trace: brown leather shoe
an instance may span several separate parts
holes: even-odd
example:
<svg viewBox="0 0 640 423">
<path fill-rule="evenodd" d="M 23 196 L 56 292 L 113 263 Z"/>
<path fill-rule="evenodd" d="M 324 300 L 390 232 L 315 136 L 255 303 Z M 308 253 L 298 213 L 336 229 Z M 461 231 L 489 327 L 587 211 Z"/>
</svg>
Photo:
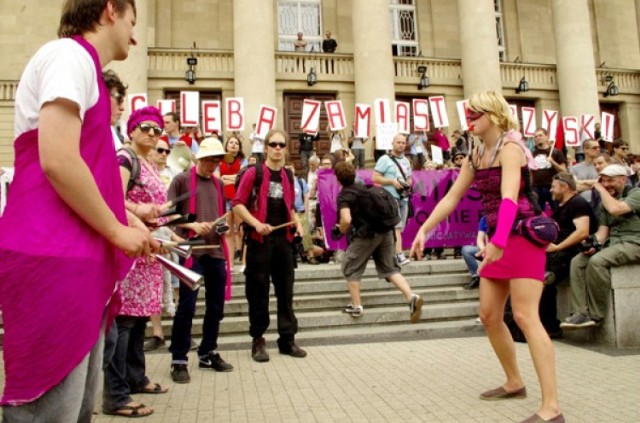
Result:
<svg viewBox="0 0 640 423">
<path fill-rule="evenodd" d="M 254 361 L 259 362 L 269 362 L 269 356 L 266 350 L 266 343 L 264 337 L 259 338 L 254 338 L 252 344 L 252 357 Z"/>
<path fill-rule="evenodd" d="M 562 414 L 559 414 L 553 418 L 548 420 L 545 420 L 538 415 L 539 414 L 535 414 L 530 417 L 522 421 L 521 423 L 562 423 L 566 422 Z"/>
<path fill-rule="evenodd" d="M 527 387 L 523 387 L 517 390 L 510 392 L 506 391 L 503 387 L 499 387 L 482 393 L 479 398 L 483 400 L 490 401 L 510 399 L 523 399 L 527 397 L 526 388 Z"/>
<path fill-rule="evenodd" d="M 306 351 L 302 349 L 294 343 L 292 343 L 287 347 L 289 348 L 279 348 L 279 350 L 280 354 L 289 355 L 293 357 L 300 358 L 302 358 L 306 357 L 307 353 Z"/>
</svg>

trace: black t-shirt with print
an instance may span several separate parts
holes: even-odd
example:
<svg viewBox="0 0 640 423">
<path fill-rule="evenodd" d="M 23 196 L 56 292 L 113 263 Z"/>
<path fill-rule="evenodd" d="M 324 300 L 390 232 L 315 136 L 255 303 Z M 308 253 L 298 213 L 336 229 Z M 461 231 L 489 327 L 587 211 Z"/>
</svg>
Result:
<svg viewBox="0 0 640 423">
<path fill-rule="evenodd" d="M 275 170 L 269 169 L 269 186 L 267 206 L 267 210 L 266 223 L 272 226 L 280 225 L 288 221 L 288 214 L 283 192 L 283 185 L 280 170 Z M 274 232 L 277 234 L 286 234 L 286 228 Z"/>
</svg>

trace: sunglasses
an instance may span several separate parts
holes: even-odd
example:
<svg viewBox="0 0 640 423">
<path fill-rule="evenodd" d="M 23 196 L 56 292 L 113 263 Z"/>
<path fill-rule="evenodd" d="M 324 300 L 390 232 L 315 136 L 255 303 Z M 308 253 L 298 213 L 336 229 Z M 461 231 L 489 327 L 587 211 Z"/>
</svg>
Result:
<svg viewBox="0 0 640 423">
<path fill-rule="evenodd" d="M 276 148 L 278 147 L 282 149 L 286 148 L 286 143 L 282 142 L 270 142 L 269 141 L 268 146 L 272 148 Z"/>
<path fill-rule="evenodd" d="M 124 102 L 124 96 L 119 93 L 111 93 L 110 96 L 115 99 L 118 105 L 122 105 Z"/>
<path fill-rule="evenodd" d="M 143 132 L 149 134 L 152 130 L 154 134 L 154 135 L 159 136 L 162 134 L 162 130 L 159 126 L 155 126 L 143 123 L 143 124 L 138 125 L 138 128 Z"/>
<path fill-rule="evenodd" d="M 170 154 L 171 149 L 157 148 L 156 147 L 156 151 L 160 154 Z"/>
<path fill-rule="evenodd" d="M 467 117 L 468 117 L 469 121 L 474 121 L 480 119 L 485 113 L 485 112 L 473 110 L 474 109 L 469 109 Z"/>
<path fill-rule="evenodd" d="M 575 181 L 573 177 L 571 175 L 563 174 L 559 173 L 561 174 L 558 174 L 554 175 L 553 179 L 556 180 L 569 184 L 575 183 Z"/>
</svg>

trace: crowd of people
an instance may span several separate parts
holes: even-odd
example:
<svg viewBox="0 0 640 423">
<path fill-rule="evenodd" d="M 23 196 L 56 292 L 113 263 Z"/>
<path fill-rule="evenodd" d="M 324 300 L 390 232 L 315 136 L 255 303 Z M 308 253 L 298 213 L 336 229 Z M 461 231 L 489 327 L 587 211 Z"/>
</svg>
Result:
<svg viewBox="0 0 640 423">
<path fill-rule="evenodd" d="M 318 158 L 317 135 L 299 135 L 302 173 L 295 173 L 292 141 L 285 130 L 273 129 L 263 136 L 251 133 L 251 156 L 245 158 L 242 133 L 200 135 L 192 128 L 180 128 L 178 116 L 148 106 L 130 113 L 124 135 L 114 127 L 121 115 L 127 87 L 113 71 L 101 71 L 111 60 L 124 60 L 135 40 L 136 9 L 134 0 L 65 2 L 57 41 L 46 44 L 30 59 L 16 94 L 15 174 L 0 226 L 0 274 L 4 328 L 3 348 L 6 377 L 2 403 L 4 421 L 92 421 L 100 370 L 104 375 L 102 412 L 119 417 L 145 417 L 155 410 L 132 398 L 132 394 L 166 394 L 170 388 L 151 381 L 146 374 L 144 333 L 150 319 L 154 336 L 148 350 L 164 344 L 160 313 L 172 314 L 170 375 L 174 383 L 190 383 L 188 356 L 193 347 L 192 327 L 199 290 L 167 270 L 179 265 L 201 275 L 206 290 L 203 337 L 196 351 L 199 369 L 226 372 L 235 370 L 218 352 L 218 336 L 233 272 L 245 274 L 251 356 L 259 364 L 270 361 L 265 334 L 270 325 L 270 284 L 276 289 L 278 353 L 299 359 L 308 355 L 297 343 L 298 322 L 294 308 L 295 267 L 299 259 L 314 264 L 329 260 L 317 197 L 319 169 L 332 169 L 342 189 L 337 199 L 337 224 L 331 236 L 347 235 L 348 247 L 331 255 L 341 266 L 351 301 L 343 311 L 356 319 L 364 314 L 359 285 L 369 257 L 373 257 L 378 276 L 395 285 L 406 300 L 410 322 L 419 321 L 424 300 L 410 288 L 400 269 L 413 258 L 422 259 L 427 235 L 452 212 L 472 185 L 481 193 L 484 212 L 476 245 L 461 250 L 472 276 L 468 288 L 480 288 L 480 318 L 505 375 L 505 384 L 480 394 L 482 401 L 526 398 L 527 390 L 516 361 L 513 337 L 503 319 L 508 297 L 515 319 L 527 342 L 542 390 L 541 408 L 524 422 L 564 422 L 557 396 L 554 350 L 550 337 L 562 330 L 596 326 L 607 316 L 611 267 L 640 262 L 640 195 L 637 160 L 629 161 L 626 141 L 603 145 L 598 138 L 584 140 L 577 164 L 550 143 L 545 129 L 537 130 L 531 148 L 522 138 L 505 98 L 494 92 L 478 92 L 469 99 L 471 133 L 452 133 L 453 144 L 439 128 L 432 134 L 394 135 L 390 150 L 377 149 L 371 188 L 356 181 L 356 169 L 365 167 L 364 152 L 368 140 L 329 130 L 330 152 Z M 407 221 L 413 171 L 448 166 L 460 170 L 455 183 L 419 229 L 408 257 L 402 249 L 402 230 Z M 513 228 L 544 213 L 551 215 L 559 227 L 557 239 L 542 244 Z M 559 323 L 555 303 L 556 285 L 569 278 L 572 314 Z M 322 49 L 332 53 L 338 45 L 328 31 Z M 173 161 L 172 152 L 186 149 L 187 155 Z M 194 247 L 188 254 L 178 255 L 178 246 Z M 163 268 L 163 257 L 179 262 Z M 49 347 L 46 354 L 32 354 L 44 345 Z"/>
</svg>

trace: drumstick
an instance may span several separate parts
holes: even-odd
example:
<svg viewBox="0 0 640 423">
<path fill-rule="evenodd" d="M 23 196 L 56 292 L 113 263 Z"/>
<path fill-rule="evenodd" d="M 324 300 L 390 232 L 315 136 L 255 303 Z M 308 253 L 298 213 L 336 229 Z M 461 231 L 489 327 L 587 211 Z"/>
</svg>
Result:
<svg viewBox="0 0 640 423">
<path fill-rule="evenodd" d="M 296 222 L 295 221 L 291 221 L 286 223 L 285 223 L 272 227 L 272 231 L 273 231 L 284 228 L 288 226 L 290 226 L 296 224 Z"/>
<path fill-rule="evenodd" d="M 159 242 L 162 247 L 168 247 L 189 246 L 200 246 L 204 244 L 206 240 L 190 240 L 177 242 L 162 240 L 155 238 L 154 239 Z"/>
<path fill-rule="evenodd" d="M 200 250 L 214 248 L 221 248 L 221 246 L 217 244 L 213 244 L 209 245 L 202 245 L 194 246 L 190 249 L 195 250 Z"/>
</svg>

